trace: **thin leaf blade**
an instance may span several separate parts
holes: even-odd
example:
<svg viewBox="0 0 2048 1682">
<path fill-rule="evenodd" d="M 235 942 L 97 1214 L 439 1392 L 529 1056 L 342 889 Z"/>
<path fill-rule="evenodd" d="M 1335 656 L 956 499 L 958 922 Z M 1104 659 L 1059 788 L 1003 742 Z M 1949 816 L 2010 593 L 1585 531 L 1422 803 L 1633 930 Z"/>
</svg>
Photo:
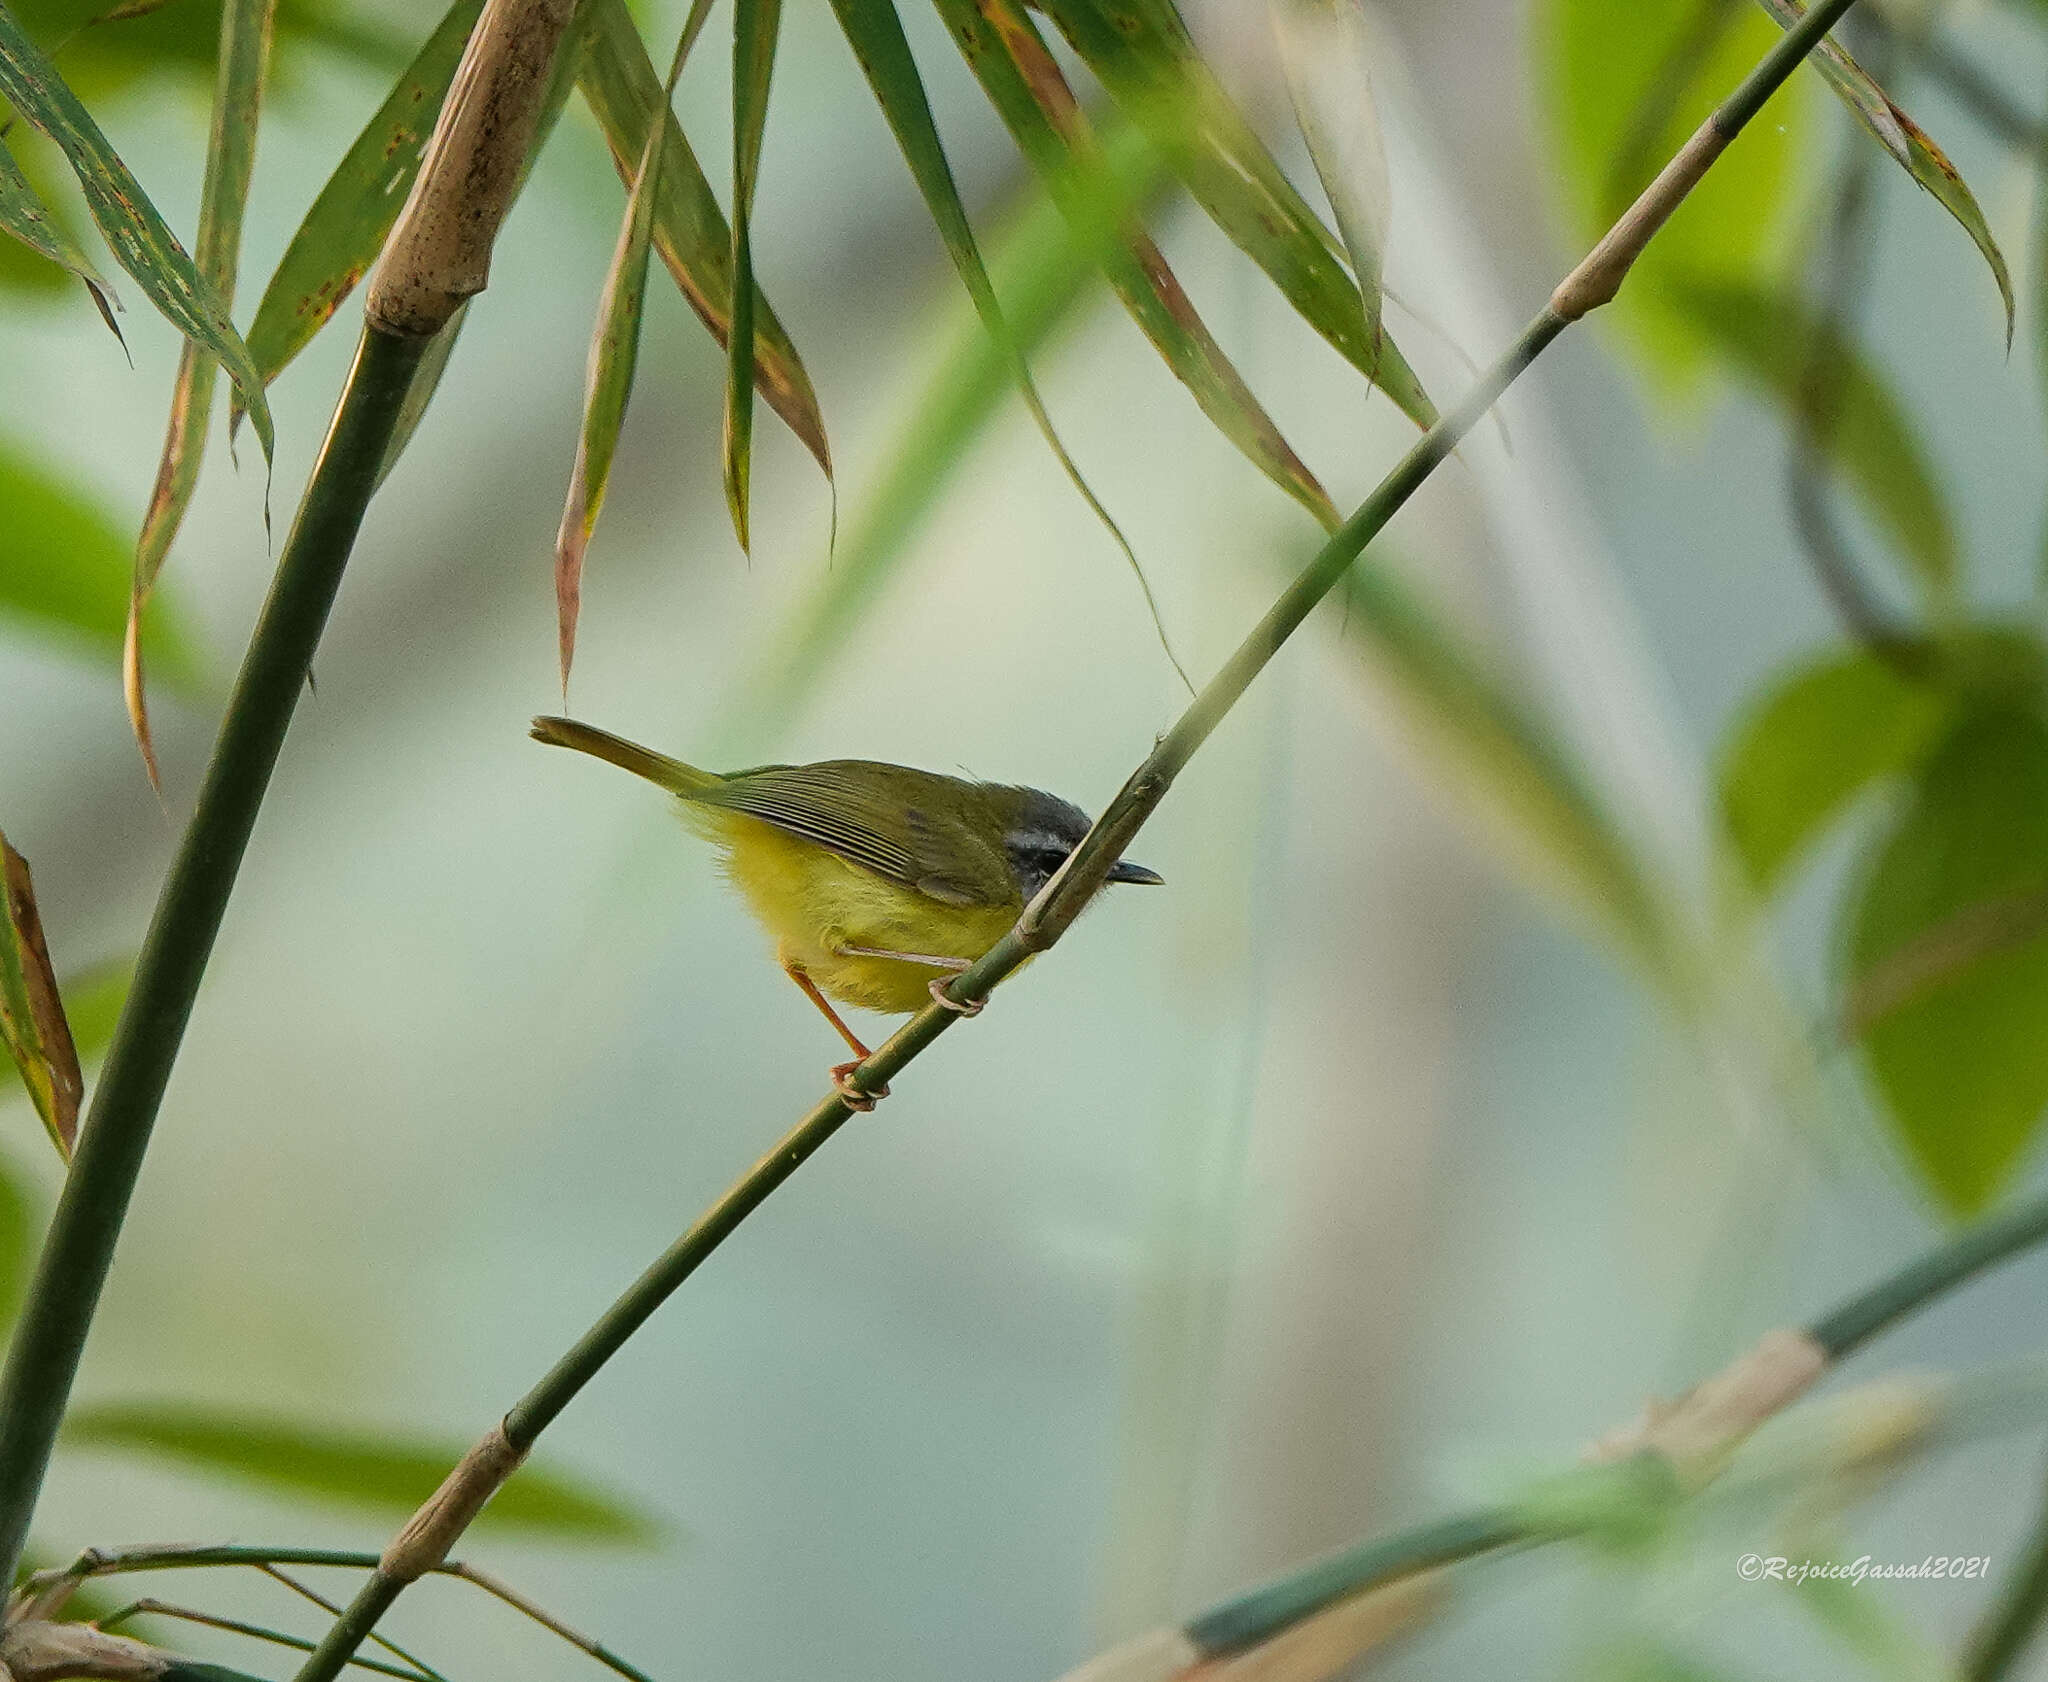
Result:
<svg viewBox="0 0 2048 1682">
<path fill-rule="evenodd" d="M 733 308 L 729 340 L 723 428 L 723 480 L 729 510 L 741 549 L 750 549 L 749 514 L 751 476 L 755 282 L 751 250 L 751 221 L 765 134 L 766 116 L 781 14 L 780 0 L 736 0 L 732 63 L 733 204 L 731 222 L 732 234 Z"/>
<path fill-rule="evenodd" d="M 90 211 L 118 262 L 134 279 L 167 321 L 226 368 L 249 406 L 266 460 L 274 453 L 274 431 L 256 365 L 215 289 L 205 280 L 111 144 L 48 59 L 4 6 L 0 6 L 0 95 L 60 147 L 77 178 Z"/>
<path fill-rule="evenodd" d="M 1836 42 L 1826 37 L 1808 60 L 1863 125 L 1918 185 L 1936 199 L 1972 240 L 1990 269 L 2004 304 L 2007 349 L 2011 346 L 2016 320 L 2016 302 L 2009 267 L 1970 188 L 1943 151 Z M 1806 12 L 1800 0 L 1757 0 L 1782 27 L 1789 28 Z"/>
<path fill-rule="evenodd" d="M 197 270 L 227 308 L 233 304 L 243 218 L 252 174 L 263 83 L 270 49 L 276 0 L 226 0 L 221 12 L 218 67 L 195 250 Z M 130 721 L 151 785 L 161 793 L 161 779 L 149 725 L 141 636 L 142 623 L 154 585 L 198 484 L 211 412 L 217 361 L 190 339 L 181 352 L 158 473 L 137 541 L 123 658 L 123 688 Z"/>
<path fill-rule="evenodd" d="M 121 307 L 115 293 L 61 225 L 57 223 L 4 144 L 0 140 L 0 229 L 43 257 L 69 271 L 84 284 L 109 329 L 122 338 L 113 312 Z"/>
<path fill-rule="evenodd" d="M 397 1515 L 408 1514 L 430 1495 L 462 1452 L 461 1445 L 411 1435 L 336 1430 L 273 1415 L 259 1415 L 183 1403 L 130 1402 L 78 1408 L 67 1418 L 63 1440 L 69 1446 L 122 1451 L 180 1463 L 258 1488 L 341 1507 Z M 528 1465 L 503 1488 L 481 1515 L 478 1524 L 568 1540 L 644 1545 L 658 1538 L 661 1528 L 650 1516 L 613 1495 L 559 1471 Z"/>
<path fill-rule="evenodd" d="M 1106 195 L 1097 148 L 1086 119 L 1044 41 L 1015 0 L 937 0 L 951 35 L 1021 149 L 1069 217 L 1083 224 Z M 1121 242 L 1103 247 L 1103 270 L 1127 311 L 1215 424 L 1248 459 L 1331 530 L 1340 519 L 1326 491 L 1293 450 L 1215 342 L 1156 245 L 1134 226 Z"/>
<path fill-rule="evenodd" d="M 68 1164 L 75 1147 L 83 1080 L 44 936 L 28 863 L 4 838 L 0 838 L 0 990 L 0 1035 L 58 1152 Z"/>
<path fill-rule="evenodd" d="M 722 348 L 729 344 L 733 318 L 732 232 L 697 159 L 671 114 L 664 119 L 663 153 L 653 243 L 687 301 Z M 623 0 L 587 0 L 582 14 L 584 49 L 578 71 L 578 87 L 599 124 L 621 178 L 630 185 L 661 101 L 661 82 Z M 754 386 L 809 451 L 829 481 L 832 475 L 831 455 L 815 392 L 799 355 L 768 301 L 754 288 Z"/>
</svg>

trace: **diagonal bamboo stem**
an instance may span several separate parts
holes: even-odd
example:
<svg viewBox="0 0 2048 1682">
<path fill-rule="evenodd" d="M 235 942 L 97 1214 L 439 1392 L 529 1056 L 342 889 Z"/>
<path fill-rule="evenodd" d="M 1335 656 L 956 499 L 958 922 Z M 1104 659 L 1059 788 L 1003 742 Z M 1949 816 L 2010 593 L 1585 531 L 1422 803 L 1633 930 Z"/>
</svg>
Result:
<svg viewBox="0 0 2048 1682">
<path fill-rule="evenodd" d="M 1458 405 L 1427 432 L 1316 556 L 1150 754 L 1015 927 L 946 990 L 952 1002 L 929 1005 L 851 1072 L 856 1089 L 873 1096 L 960 1017 L 1028 959 L 1059 941 L 1187 763 L 1267 664 L 1371 541 L 1507 389 L 1570 324 L 1614 297 L 1634 260 L 1715 160 L 1855 0 L 1821 0 L 1784 35 L 1553 295 L 1552 299 Z M 388 1549 L 382 1561 L 294 1682 L 330 1682 L 410 1582 L 434 1567 L 543 1431 L 632 1335 L 719 1245 L 855 1113 L 837 1093 L 824 1099 L 651 1266 L 477 1445 Z"/>
</svg>

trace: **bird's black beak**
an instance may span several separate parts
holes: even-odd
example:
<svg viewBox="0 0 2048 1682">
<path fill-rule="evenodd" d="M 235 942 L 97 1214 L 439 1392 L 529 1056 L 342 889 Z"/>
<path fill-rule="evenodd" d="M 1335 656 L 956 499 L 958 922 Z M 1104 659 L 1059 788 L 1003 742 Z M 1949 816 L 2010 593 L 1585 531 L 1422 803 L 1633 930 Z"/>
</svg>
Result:
<svg viewBox="0 0 2048 1682">
<path fill-rule="evenodd" d="M 1146 867 L 1127 860 L 1120 860 L 1110 871 L 1105 879 L 1107 883 L 1115 883 L 1149 885 L 1163 885 L 1165 878 Z"/>
</svg>

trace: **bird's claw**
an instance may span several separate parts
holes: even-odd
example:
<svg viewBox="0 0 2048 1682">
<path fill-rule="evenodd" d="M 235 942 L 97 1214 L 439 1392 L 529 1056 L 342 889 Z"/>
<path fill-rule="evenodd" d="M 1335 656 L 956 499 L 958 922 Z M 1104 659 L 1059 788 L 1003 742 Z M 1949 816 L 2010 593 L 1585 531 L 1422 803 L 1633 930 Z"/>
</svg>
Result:
<svg viewBox="0 0 2048 1682">
<path fill-rule="evenodd" d="M 980 999 L 963 1002 L 952 997 L 946 990 L 953 977 L 947 976 L 932 977 L 928 985 L 932 997 L 938 1005 L 962 1017 L 973 1017 L 979 1015 L 986 1005 L 986 999 Z"/>
<path fill-rule="evenodd" d="M 833 1084 L 842 1101 L 852 1110 L 864 1113 L 872 1111 L 879 1099 L 889 1096 L 889 1087 L 885 1084 L 872 1089 L 864 1088 L 852 1078 L 861 1065 L 861 1059 L 833 1066 L 831 1073 Z"/>
</svg>

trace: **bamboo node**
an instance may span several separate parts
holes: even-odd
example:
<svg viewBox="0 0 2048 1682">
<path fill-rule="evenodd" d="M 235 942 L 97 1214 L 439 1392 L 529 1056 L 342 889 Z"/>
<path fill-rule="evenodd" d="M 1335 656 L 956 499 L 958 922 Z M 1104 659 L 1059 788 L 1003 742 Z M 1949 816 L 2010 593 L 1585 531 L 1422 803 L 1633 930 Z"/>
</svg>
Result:
<svg viewBox="0 0 2048 1682">
<path fill-rule="evenodd" d="M 379 1560 L 379 1574 L 399 1583 L 412 1583 L 444 1563 L 449 1551 L 495 1493 L 521 1465 L 526 1451 L 514 1446 L 501 1421 L 471 1448 L 389 1545 Z"/>
</svg>

